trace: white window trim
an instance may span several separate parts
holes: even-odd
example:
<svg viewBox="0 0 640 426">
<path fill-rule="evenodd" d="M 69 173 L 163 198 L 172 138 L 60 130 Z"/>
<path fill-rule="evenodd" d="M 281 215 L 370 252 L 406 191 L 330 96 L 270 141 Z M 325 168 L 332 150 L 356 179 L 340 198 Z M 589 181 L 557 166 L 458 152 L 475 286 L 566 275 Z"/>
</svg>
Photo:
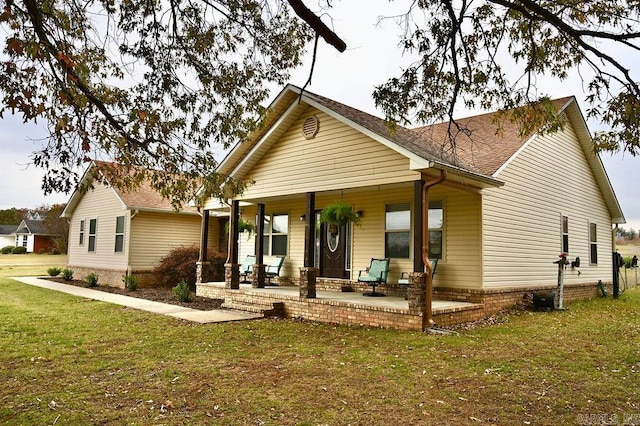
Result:
<svg viewBox="0 0 640 426">
<path fill-rule="evenodd" d="M 96 253 L 97 251 L 97 240 L 98 222 L 98 218 L 90 218 L 89 220 L 88 218 L 89 226 L 87 233 L 87 251 L 90 253 Z M 94 234 L 91 234 L 91 221 L 95 221 L 95 230 Z M 93 235 L 94 241 L 93 246 L 93 250 L 90 249 L 91 245 L 90 240 Z"/>
<path fill-rule="evenodd" d="M 289 254 L 290 232 L 291 223 L 290 222 L 291 218 L 289 213 L 281 212 L 277 212 L 275 213 L 265 214 L 265 219 L 268 217 L 270 220 L 270 224 L 268 232 L 265 231 L 264 236 L 268 238 L 268 248 L 267 253 L 263 254 L 270 256 L 286 256 Z M 281 236 L 286 234 L 287 240 L 285 254 L 273 254 L 273 236 Z M 287 233 L 273 233 L 273 226 L 274 216 L 287 216 Z"/>
<path fill-rule="evenodd" d="M 120 216 L 116 216 L 115 230 L 114 235 L 114 253 L 124 253 L 125 251 L 125 243 L 126 221 L 126 216 L 122 215 Z M 117 248 L 117 238 L 118 236 L 122 236 L 122 250 L 118 251 Z M 117 230 L 118 226 L 118 218 L 119 218 L 121 217 L 123 222 L 122 227 L 122 232 L 119 234 Z"/>
<path fill-rule="evenodd" d="M 597 222 L 593 221 L 588 221 L 587 227 L 588 233 L 588 253 L 589 265 L 596 266 L 598 265 L 598 226 Z M 592 262 L 591 249 L 594 244 L 596 248 L 596 263 Z M 595 241 L 591 241 L 591 224 L 595 225 Z"/>
<path fill-rule="evenodd" d="M 559 225 L 560 229 L 560 249 L 561 253 L 569 254 L 570 247 L 570 226 L 569 215 L 561 212 L 560 217 L 560 221 Z M 567 219 L 567 232 L 565 233 L 563 228 L 565 216 Z M 564 238 L 565 234 L 567 237 L 567 250 L 565 250 L 564 243 Z"/>
</svg>

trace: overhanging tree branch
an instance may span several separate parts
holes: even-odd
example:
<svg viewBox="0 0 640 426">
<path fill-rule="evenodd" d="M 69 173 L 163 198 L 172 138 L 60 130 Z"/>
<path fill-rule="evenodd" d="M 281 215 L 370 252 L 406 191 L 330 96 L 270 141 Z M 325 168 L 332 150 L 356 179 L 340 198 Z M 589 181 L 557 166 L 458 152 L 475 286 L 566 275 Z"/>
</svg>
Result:
<svg viewBox="0 0 640 426">
<path fill-rule="evenodd" d="M 311 26 L 311 28 L 325 40 L 329 44 L 335 47 L 340 52 L 344 52 L 346 49 L 346 43 L 336 34 L 323 23 L 320 18 L 307 8 L 301 0 L 287 0 L 297 15 L 304 21 Z"/>
</svg>

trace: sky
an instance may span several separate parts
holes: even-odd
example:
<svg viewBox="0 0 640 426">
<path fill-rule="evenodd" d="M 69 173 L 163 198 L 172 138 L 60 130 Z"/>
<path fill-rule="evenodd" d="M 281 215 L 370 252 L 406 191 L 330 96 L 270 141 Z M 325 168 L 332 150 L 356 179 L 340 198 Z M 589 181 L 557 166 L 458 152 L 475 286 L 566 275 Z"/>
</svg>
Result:
<svg viewBox="0 0 640 426">
<path fill-rule="evenodd" d="M 387 20 L 378 25 L 379 17 L 400 14 L 408 1 L 369 0 L 366 8 L 359 2 L 332 2 L 334 8 L 330 13 L 332 19 L 322 17 L 347 44 L 347 50 L 342 54 L 320 40 L 313 78 L 308 90 L 378 116 L 383 115 L 375 107 L 371 94 L 375 86 L 383 83 L 390 77 L 399 75 L 403 65 L 407 65 L 410 59 L 404 56 L 397 45 L 399 29 L 393 21 Z M 25 126 L 18 117 L 6 115 L 0 122 L 0 209 L 15 207 L 33 208 L 42 205 L 66 202 L 71 194 L 53 194 L 45 197 L 41 188 L 42 171 L 29 164 L 29 156 L 39 145 L 37 138 L 45 134 L 44 127 Z M 611 155 L 604 153 L 601 157 L 613 188 L 627 220 L 626 228 L 640 229 L 640 194 L 638 188 L 640 181 L 640 157 L 633 158 L 628 154 Z M 550 80 L 538 83 L 553 98 L 575 95 L 583 112 L 587 108 L 580 78 L 571 78 L 563 82 Z M 309 52 L 303 66 L 292 73 L 291 83 L 302 87 L 308 78 L 311 56 Z M 629 65 L 633 69 L 640 69 L 640 58 L 636 54 Z M 603 129 L 599 123 L 587 122 L 592 132 Z M 460 116 L 470 115 L 468 111 L 459 111 Z M 273 97 L 282 88 L 273 88 Z"/>
</svg>

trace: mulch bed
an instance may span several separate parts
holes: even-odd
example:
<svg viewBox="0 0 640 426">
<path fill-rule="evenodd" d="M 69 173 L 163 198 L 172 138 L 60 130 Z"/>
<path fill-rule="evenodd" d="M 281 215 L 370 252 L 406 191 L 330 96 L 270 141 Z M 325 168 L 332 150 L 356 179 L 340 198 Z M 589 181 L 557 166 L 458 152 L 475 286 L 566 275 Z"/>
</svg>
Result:
<svg viewBox="0 0 640 426">
<path fill-rule="evenodd" d="M 220 309 L 223 301 L 219 299 L 214 299 L 196 296 L 193 302 L 182 302 L 178 301 L 171 288 L 157 287 L 139 287 L 134 291 L 129 291 L 123 288 L 98 285 L 90 289 L 96 290 L 154 301 L 164 303 L 186 307 L 199 310 L 207 310 Z M 87 282 L 82 280 L 75 280 L 67 281 L 62 278 L 47 278 L 53 281 L 65 284 L 74 285 L 81 287 L 88 287 Z"/>
</svg>

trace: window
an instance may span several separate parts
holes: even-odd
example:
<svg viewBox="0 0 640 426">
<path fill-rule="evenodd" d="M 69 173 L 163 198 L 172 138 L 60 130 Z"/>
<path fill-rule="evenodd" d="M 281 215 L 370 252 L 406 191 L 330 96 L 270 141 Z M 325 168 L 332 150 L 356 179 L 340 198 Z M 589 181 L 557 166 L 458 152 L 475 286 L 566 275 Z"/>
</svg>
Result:
<svg viewBox="0 0 640 426">
<path fill-rule="evenodd" d="M 409 203 L 387 204 L 385 210 L 385 257 L 392 258 L 410 258 L 410 242 L 411 216 Z"/>
<path fill-rule="evenodd" d="M 429 204 L 428 218 L 429 232 L 429 253 L 428 255 L 429 259 L 443 259 L 443 230 L 444 222 L 443 205 L 442 201 L 431 201 Z"/>
<path fill-rule="evenodd" d="M 562 244 L 562 253 L 568 254 L 569 252 L 569 244 L 568 217 L 566 216 L 562 216 L 561 218 L 561 222 Z"/>
<path fill-rule="evenodd" d="M 597 255 L 597 225 L 594 223 L 589 223 L 589 231 L 590 253 L 590 264 L 597 264 L 598 260 Z"/>
<path fill-rule="evenodd" d="M 84 238 L 85 224 L 85 220 L 81 220 L 80 222 L 79 239 L 79 244 L 80 246 L 84 245 Z"/>
<path fill-rule="evenodd" d="M 97 219 L 90 219 L 89 224 L 88 245 L 88 251 L 91 252 L 95 252 L 96 245 L 97 223 Z"/>
<path fill-rule="evenodd" d="M 115 242 L 115 252 L 123 252 L 124 244 L 124 234 L 125 216 L 117 216 L 116 219 Z"/>
<path fill-rule="evenodd" d="M 283 256 L 287 254 L 288 238 L 288 214 L 274 214 L 272 215 L 265 215 L 264 230 L 264 239 L 263 241 L 265 254 L 270 255 L 279 255 Z"/>
<path fill-rule="evenodd" d="M 23 247 L 27 247 L 28 236 L 27 235 L 23 235 L 22 238 L 22 245 Z"/>
</svg>

